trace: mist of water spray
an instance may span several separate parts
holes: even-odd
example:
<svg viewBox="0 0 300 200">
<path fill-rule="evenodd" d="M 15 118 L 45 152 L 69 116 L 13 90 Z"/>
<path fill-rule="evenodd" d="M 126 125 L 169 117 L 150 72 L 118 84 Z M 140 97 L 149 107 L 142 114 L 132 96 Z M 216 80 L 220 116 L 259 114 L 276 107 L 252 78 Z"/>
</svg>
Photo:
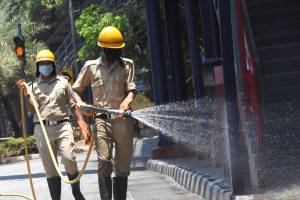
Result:
<svg viewBox="0 0 300 200">
<path fill-rule="evenodd" d="M 223 126 L 219 120 L 217 120 L 216 115 L 218 111 L 217 106 L 217 100 L 212 98 L 201 98 L 203 99 L 184 101 L 160 105 L 131 112 L 132 117 L 142 122 L 151 127 L 160 131 L 167 136 L 172 138 L 175 142 L 183 144 L 193 150 L 198 149 L 199 151 L 201 146 L 201 152 L 205 148 L 209 148 L 210 144 L 210 138 L 219 133 L 220 127 Z"/>
</svg>

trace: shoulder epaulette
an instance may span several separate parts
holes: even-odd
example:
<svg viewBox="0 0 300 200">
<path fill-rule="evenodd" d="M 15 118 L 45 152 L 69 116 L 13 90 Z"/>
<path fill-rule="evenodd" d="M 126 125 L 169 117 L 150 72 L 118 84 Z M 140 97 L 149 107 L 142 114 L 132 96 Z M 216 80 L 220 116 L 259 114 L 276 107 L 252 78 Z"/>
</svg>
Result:
<svg viewBox="0 0 300 200">
<path fill-rule="evenodd" d="M 122 58 L 124 57 L 121 58 L 124 64 L 126 65 L 126 63 L 128 63 L 133 64 L 133 60 L 126 58 Z"/>
<path fill-rule="evenodd" d="M 87 67 L 93 65 L 98 65 L 99 63 L 99 59 L 95 59 L 97 60 L 89 60 L 85 62 L 84 67 Z"/>
</svg>

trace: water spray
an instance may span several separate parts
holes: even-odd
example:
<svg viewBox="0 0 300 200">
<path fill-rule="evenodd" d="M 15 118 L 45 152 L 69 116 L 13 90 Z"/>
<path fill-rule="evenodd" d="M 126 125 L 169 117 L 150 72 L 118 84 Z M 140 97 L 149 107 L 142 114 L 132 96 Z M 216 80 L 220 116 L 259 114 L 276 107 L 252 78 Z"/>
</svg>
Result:
<svg viewBox="0 0 300 200">
<path fill-rule="evenodd" d="M 212 136 L 215 140 L 219 136 L 221 141 L 220 130 L 224 130 L 224 124 L 216 117 L 218 112 L 220 111 L 216 100 L 211 98 L 203 98 L 198 100 L 192 100 L 172 103 L 144 108 L 132 111 L 130 110 L 122 111 L 124 110 L 109 109 L 101 108 L 90 105 L 84 105 L 80 106 L 80 110 L 88 112 L 101 113 L 121 115 L 133 118 L 159 131 L 166 136 L 171 137 L 173 141 L 184 145 L 194 152 L 206 153 L 211 151 L 211 146 Z"/>
<path fill-rule="evenodd" d="M 128 110 L 122 111 L 124 110 L 110 109 L 100 108 L 93 106 L 89 105 L 85 106 L 86 105 L 82 105 L 81 104 L 80 109 L 83 111 L 99 113 L 113 114 L 118 115 L 122 115 L 126 117 L 131 117 L 131 114 L 132 110 Z"/>
</svg>

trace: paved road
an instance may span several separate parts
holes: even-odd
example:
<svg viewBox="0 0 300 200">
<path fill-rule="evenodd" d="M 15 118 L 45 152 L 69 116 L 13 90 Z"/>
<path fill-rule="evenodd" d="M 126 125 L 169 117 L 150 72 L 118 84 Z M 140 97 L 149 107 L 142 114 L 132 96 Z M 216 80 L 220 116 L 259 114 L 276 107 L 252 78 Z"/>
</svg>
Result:
<svg viewBox="0 0 300 200">
<path fill-rule="evenodd" d="M 129 179 L 127 199 L 130 200 L 158 200 L 162 199 L 183 200 L 201 200 L 202 198 L 181 187 L 169 177 L 154 172 L 148 171 L 145 168 L 146 163 L 151 156 L 151 149 L 157 146 L 158 138 L 156 137 L 150 137 L 152 138 L 134 139 L 134 154 L 131 168 L 132 170 Z M 5 164 L 0 164 L 0 194 L 9 194 L 13 193 L 22 194 L 32 197 L 27 171 L 26 164 L 25 162 L 15 162 L 17 163 Z M 81 180 L 81 188 L 87 200 L 93 200 L 100 199 L 97 180 L 97 159 L 96 154 L 93 150 L 85 172 Z M 37 200 L 46 200 L 50 198 L 44 171 L 40 159 L 30 160 L 30 164 L 33 178 L 33 182 Z M 62 200 L 68 200 L 73 199 L 70 185 L 62 183 Z M 86 153 L 77 154 L 78 165 L 80 170 L 86 157 Z M 0 196 L 0 200 L 4 199 L 11 200 L 19 200 L 24 198 L 16 197 L 10 197 Z"/>
</svg>

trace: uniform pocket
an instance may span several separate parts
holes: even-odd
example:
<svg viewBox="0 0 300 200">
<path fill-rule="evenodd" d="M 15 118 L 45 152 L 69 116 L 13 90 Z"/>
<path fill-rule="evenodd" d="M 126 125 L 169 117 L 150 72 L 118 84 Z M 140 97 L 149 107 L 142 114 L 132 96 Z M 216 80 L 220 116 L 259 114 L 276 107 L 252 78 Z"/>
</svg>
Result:
<svg viewBox="0 0 300 200">
<path fill-rule="evenodd" d="M 91 85 L 93 93 L 95 96 L 98 96 L 103 93 L 104 89 L 104 80 L 99 78 L 91 82 Z"/>
<path fill-rule="evenodd" d="M 39 107 L 44 106 L 46 103 L 47 105 L 47 102 L 49 98 L 50 97 L 44 94 L 40 91 L 37 91 L 35 92 L 34 93 L 35 98 L 38 103 Z"/>
<path fill-rule="evenodd" d="M 66 96 L 65 91 L 64 89 L 57 89 L 59 90 L 55 91 L 55 99 L 52 100 L 56 100 L 60 102 L 65 100 L 66 99 L 65 96 Z"/>
</svg>

